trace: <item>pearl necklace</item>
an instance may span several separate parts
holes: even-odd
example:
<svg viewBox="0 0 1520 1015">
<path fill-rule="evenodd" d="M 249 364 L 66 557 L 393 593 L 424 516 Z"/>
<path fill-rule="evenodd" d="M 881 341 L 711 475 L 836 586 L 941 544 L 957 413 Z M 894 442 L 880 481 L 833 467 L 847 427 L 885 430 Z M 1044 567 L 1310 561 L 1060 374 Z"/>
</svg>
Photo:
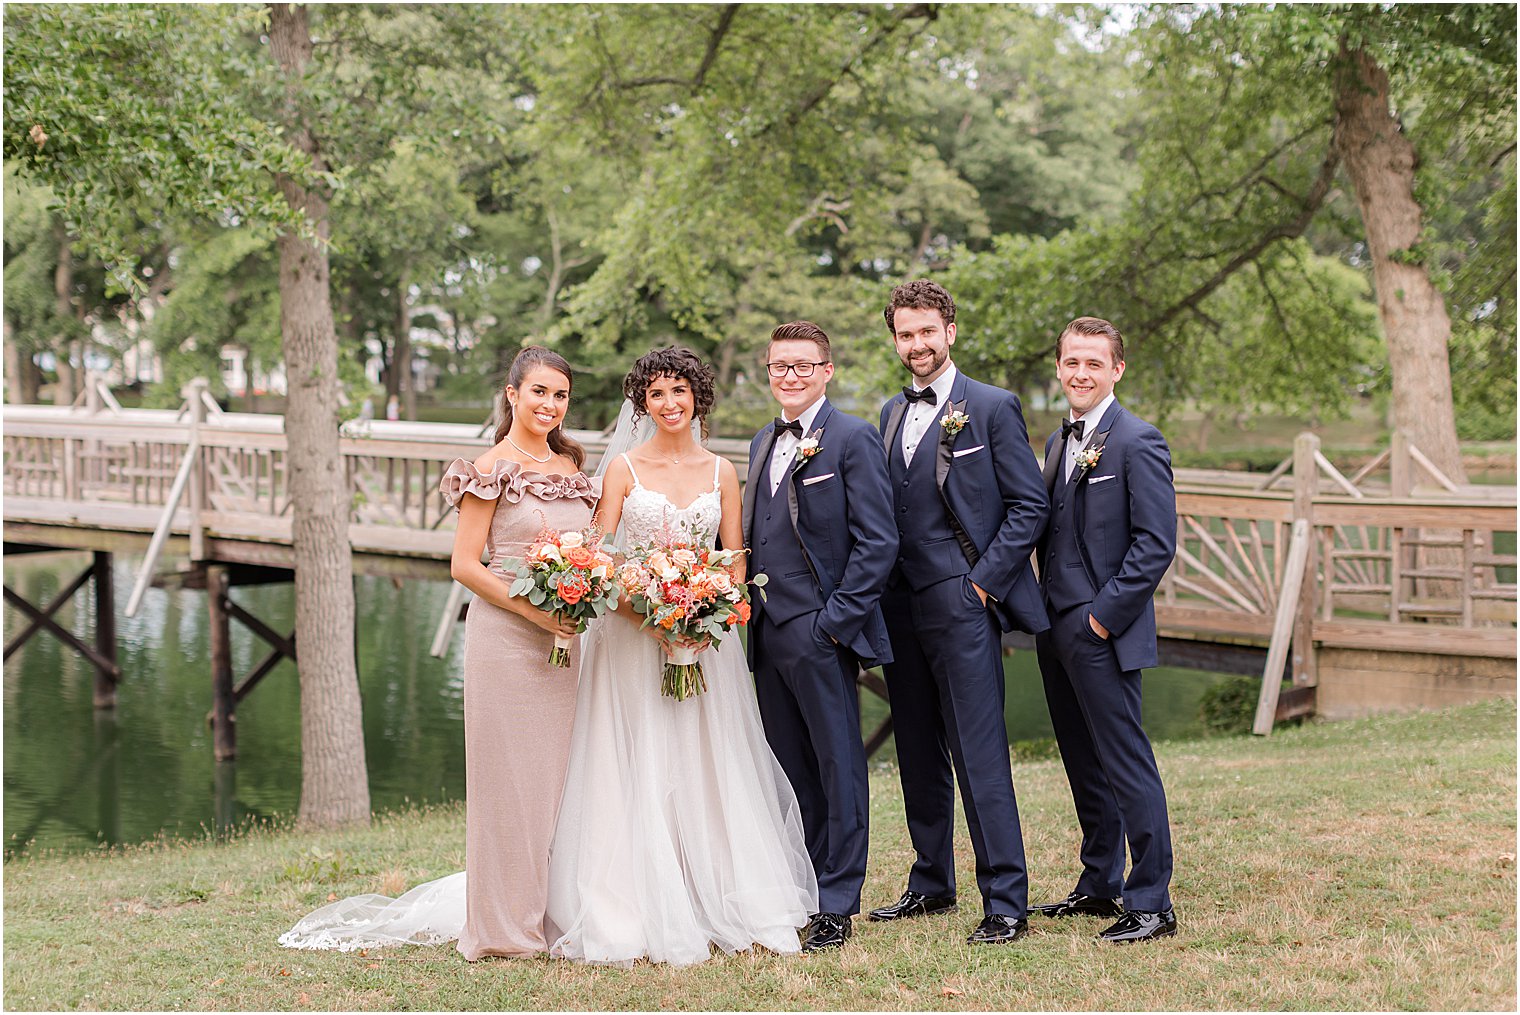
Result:
<svg viewBox="0 0 1520 1015">
<path fill-rule="evenodd" d="M 549 454 L 543 457 L 537 456 L 516 444 L 508 434 L 506 438 L 509 444 L 521 453 L 539 463 L 547 463 L 555 456 L 551 448 Z"/>
</svg>

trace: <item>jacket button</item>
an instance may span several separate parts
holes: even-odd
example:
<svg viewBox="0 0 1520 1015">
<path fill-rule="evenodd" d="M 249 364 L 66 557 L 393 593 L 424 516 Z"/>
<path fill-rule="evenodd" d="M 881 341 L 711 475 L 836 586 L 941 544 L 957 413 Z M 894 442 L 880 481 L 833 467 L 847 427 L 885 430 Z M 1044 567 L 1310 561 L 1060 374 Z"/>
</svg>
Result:
<svg viewBox="0 0 1520 1015">
<path fill-rule="evenodd" d="M 1059 526 L 1053 527 L 1053 533 L 1059 534 L 1061 530 Z M 764 542 L 764 539 L 761 540 Z"/>
<path fill-rule="evenodd" d="M 904 515 L 908 513 L 908 507 L 904 506 L 900 508 L 900 513 Z"/>
<path fill-rule="evenodd" d="M 909 481 L 905 478 L 902 483 L 902 487 L 905 489 L 909 487 Z"/>
<path fill-rule="evenodd" d="M 760 541 L 762 545 L 766 544 L 768 541 L 768 537 L 762 537 Z"/>
</svg>

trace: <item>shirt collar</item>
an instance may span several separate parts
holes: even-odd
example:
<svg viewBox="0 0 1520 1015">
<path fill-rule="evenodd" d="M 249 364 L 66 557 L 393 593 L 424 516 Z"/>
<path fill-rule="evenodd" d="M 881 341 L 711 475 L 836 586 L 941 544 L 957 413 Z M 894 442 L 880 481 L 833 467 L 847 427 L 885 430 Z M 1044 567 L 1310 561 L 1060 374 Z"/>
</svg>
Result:
<svg viewBox="0 0 1520 1015">
<path fill-rule="evenodd" d="M 947 402 L 958 372 L 952 360 L 945 371 L 932 383 L 927 386 L 935 391 L 938 405 L 942 405 Z M 917 390 L 924 390 L 915 383 L 913 387 Z"/>
<path fill-rule="evenodd" d="M 1092 421 L 1092 432 L 1096 430 L 1096 426 L 1100 422 L 1110 406 L 1115 400 L 1115 394 L 1111 391 L 1106 397 L 1090 410 L 1082 415 L 1081 419 Z M 1077 418 L 1074 412 L 1069 412 L 1069 419 L 1074 422 Z"/>
<path fill-rule="evenodd" d="M 827 397 L 826 393 L 811 405 L 796 419 L 801 424 L 803 435 L 806 436 L 812 427 L 813 422 L 821 410 L 823 404 Z M 787 422 L 792 422 L 786 419 L 784 412 L 781 418 Z"/>
</svg>

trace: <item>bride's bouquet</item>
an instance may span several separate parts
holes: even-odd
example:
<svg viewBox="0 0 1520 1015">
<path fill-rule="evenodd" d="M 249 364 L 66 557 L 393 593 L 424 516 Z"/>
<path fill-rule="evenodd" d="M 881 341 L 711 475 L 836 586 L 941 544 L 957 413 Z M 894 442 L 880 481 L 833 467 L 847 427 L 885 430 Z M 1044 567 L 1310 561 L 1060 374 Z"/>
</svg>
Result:
<svg viewBox="0 0 1520 1015">
<path fill-rule="evenodd" d="M 681 701 L 707 690 L 700 653 L 749 620 L 751 613 L 749 585 L 764 586 L 767 576 L 759 575 L 750 583 L 735 580 L 730 569 L 741 551 L 709 549 L 671 540 L 668 544 L 633 551 L 618 578 L 634 610 L 645 617 L 642 627 L 658 626 L 671 646 L 669 659 L 664 665 L 661 694 Z"/>
<path fill-rule="evenodd" d="M 619 590 L 614 578 L 615 560 L 603 547 L 601 534 L 591 530 L 558 532 L 547 529 L 541 532 L 518 567 L 510 589 L 511 595 L 525 598 L 534 606 L 562 618 L 577 620 L 577 632 L 584 632 L 588 621 L 616 608 Z M 570 640 L 557 635 L 548 662 L 561 668 L 570 666 Z"/>
</svg>

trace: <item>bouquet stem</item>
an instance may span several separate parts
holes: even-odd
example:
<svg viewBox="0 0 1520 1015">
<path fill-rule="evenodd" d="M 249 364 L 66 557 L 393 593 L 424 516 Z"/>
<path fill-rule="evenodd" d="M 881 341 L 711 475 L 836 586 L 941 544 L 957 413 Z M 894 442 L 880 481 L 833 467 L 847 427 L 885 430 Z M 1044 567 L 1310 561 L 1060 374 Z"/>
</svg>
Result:
<svg viewBox="0 0 1520 1015">
<path fill-rule="evenodd" d="M 664 664 L 661 694 L 679 701 L 683 701 L 707 690 L 702 664 L 698 659 L 700 649 L 685 646 L 672 649 L 669 661 Z"/>
<path fill-rule="evenodd" d="M 554 639 L 554 646 L 549 656 L 548 662 L 552 665 L 567 669 L 570 665 L 570 654 L 569 650 L 573 639 L 555 634 Z"/>
</svg>

